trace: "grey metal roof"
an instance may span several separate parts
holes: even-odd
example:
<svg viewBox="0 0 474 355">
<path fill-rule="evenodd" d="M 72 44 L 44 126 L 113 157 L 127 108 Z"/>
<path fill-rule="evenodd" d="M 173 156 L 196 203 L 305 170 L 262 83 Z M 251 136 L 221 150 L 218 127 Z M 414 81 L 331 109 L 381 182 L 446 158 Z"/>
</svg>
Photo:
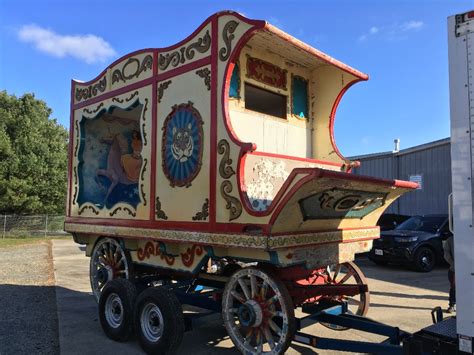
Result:
<svg viewBox="0 0 474 355">
<path fill-rule="evenodd" d="M 443 145 L 450 144 L 450 137 L 438 140 L 409 148 L 403 149 L 396 153 L 390 151 L 363 155 L 353 156 L 347 158 L 350 160 L 360 160 L 372 158 L 380 158 L 388 156 L 399 156 L 419 151 L 433 148 L 439 146 Z"/>
</svg>

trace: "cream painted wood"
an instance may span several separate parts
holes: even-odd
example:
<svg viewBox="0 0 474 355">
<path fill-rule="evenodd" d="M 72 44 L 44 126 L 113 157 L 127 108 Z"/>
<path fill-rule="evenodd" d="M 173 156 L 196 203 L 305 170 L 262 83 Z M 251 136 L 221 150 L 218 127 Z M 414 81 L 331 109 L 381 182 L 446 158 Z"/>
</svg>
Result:
<svg viewBox="0 0 474 355">
<path fill-rule="evenodd" d="M 171 81 L 163 92 L 160 102 L 157 102 L 157 106 L 156 167 L 156 195 L 159 199 L 161 204 L 161 208 L 166 214 L 169 221 L 182 221 L 193 222 L 192 217 L 202 210 L 202 206 L 209 197 L 209 182 L 210 130 L 210 91 L 208 90 L 203 78 L 196 74 L 197 69 L 195 69 L 165 81 Z M 162 161 L 162 149 L 163 125 L 166 118 L 171 111 L 173 106 L 188 102 L 192 102 L 194 108 L 198 110 L 204 123 L 202 127 L 204 135 L 203 140 L 203 153 L 202 165 L 198 174 L 191 182 L 191 186 L 187 187 L 170 186 L 170 182 L 163 172 Z M 158 82 L 158 88 L 164 82 Z M 195 222 L 207 222 L 205 220 Z M 202 68 L 207 68 L 210 70 L 209 66 Z"/>
</svg>

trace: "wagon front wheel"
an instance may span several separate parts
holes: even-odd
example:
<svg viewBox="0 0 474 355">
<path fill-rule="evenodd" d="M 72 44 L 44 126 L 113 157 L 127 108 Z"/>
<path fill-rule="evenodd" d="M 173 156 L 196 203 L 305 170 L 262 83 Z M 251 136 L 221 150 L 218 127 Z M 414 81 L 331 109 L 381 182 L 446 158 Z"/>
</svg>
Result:
<svg viewBox="0 0 474 355">
<path fill-rule="evenodd" d="M 296 330 L 296 323 L 293 303 L 288 291 L 283 283 L 268 273 L 257 268 L 249 267 L 237 271 L 232 275 L 227 283 L 223 293 L 222 308 L 223 322 L 234 345 L 244 354 L 284 354 L 291 342 Z"/>
<path fill-rule="evenodd" d="M 98 303 L 102 290 L 107 282 L 117 278 L 127 279 L 131 278 L 131 260 L 128 253 L 117 240 L 110 238 L 103 238 L 98 241 L 94 247 L 90 261 L 90 278 L 91 288 L 94 296 Z"/>
</svg>

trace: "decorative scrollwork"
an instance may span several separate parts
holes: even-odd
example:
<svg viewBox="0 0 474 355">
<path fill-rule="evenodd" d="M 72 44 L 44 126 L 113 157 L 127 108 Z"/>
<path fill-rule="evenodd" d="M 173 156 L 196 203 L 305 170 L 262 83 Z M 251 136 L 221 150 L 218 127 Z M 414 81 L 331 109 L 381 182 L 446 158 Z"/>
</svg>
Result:
<svg viewBox="0 0 474 355">
<path fill-rule="evenodd" d="M 210 199 L 206 198 L 201 211 L 196 213 L 196 215 L 192 217 L 192 220 L 196 221 L 197 220 L 205 220 L 208 218 L 209 214 L 209 200 Z"/>
<path fill-rule="evenodd" d="M 94 114 L 98 112 L 104 105 L 103 101 L 102 103 L 101 103 L 93 110 L 91 110 L 87 108 L 84 109 L 84 113 L 85 112 L 89 114 Z"/>
<path fill-rule="evenodd" d="M 156 219 L 160 219 L 167 220 L 168 218 L 168 217 L 165 212 L 161 209 L 161 203 L 158 196 L 157 198 L 156 196 L 155 209 L 155 213 Z"/>
<path fill-rule="evenodd" d="M 109 213 L 109 214 L 111 217 L 118 213 L 118 212 L 122 210 L 126 212 L 133 217 L 136 217 L 136 212 L 133 211 L 127 207 L 118 207 Z"/>
<path fill-rule="evenodd" d="M 123 81 L 124 83 L 128 80 L 139 77 L 141 73 L 147 71 L 148 69 L 152 69 L 153 59 L 152 55 L 148 55 L 143 58 L 141 64 L 138 58 L 129 58 L 126 62 L 121 69 L 116 69 L 112 74 L 112 84 L 119 81 Z M 127 75 L 125 72 L 126 68 L 133 64 L 137 65 L 135 71 L 131 74 Z"/>
<path fill-rule="evenodd" d="M 140 184 L 140 191 L 143 202 L 143 206 L 146 206 L 147 204 L 146 196 L 144 190 L 144 184 Z"/>
<path fill-rule="evenodd" d="M 204 69 L 197 70 L 196 73 L 199 76 L 204 79 L 205 85 L 206 85 L 208 90 L 210 91 L 211 89 L 211 73 L 209 69 L 207 68 L 202 68 Z"/>
<path fill-rule="evenodd" d="M 221 184 L 220 191 L 222 196 L 226 201 L 226 207 L 230 212 L 229 221 L 236 219 L 241 215 L 242 211 L 242 207 L 241 203 L 239 199 L 230 195 L 233 190 L 232 184 L 229 180 L 224 180 Z"/>
<path fill-rule="evenodd" d="M 134 97 L 138 95 L 138 91 L 134 91 L 129 97 L 124 99 L 116 98 L 117 97 L 112 98 L 112 101 L 115 102 L 122 103 L 131 101 Z"/>
<path fill-rule="evenodd" d="M 78 214 L 81 215 L 84 211 L 88 209 L 92 210 L 92 212 L 96 215 L 100 214 L 99 213 L 99 212 L 95 207 L 90 205 L 85 205 L 87 206 L 83 206 L 79 211 Z"/>
<path fill-rule="evenodd" d="M 78 177 L 77 172 L 77 168 L 75 165 L 73 169 L 74 181 L 74 192 L 72 202 L 72 204 L 74 204 L 76 200 L 78 192 L 78 185 L 77 187 L 78 181 L 77 183 Z"/>
<path fill-rule="evenodd" d="M 74 157 L 77 157 L 79 145 L 79 124 L 78 120 L 75 120 L 75 130 L 76 140 L 75 144 Z"/>
<path fill-rule="evenodd" d="M 155 243 L 150 241 L 146 243 L 144 248 L 138 248 L 137 252 L 137 256 L 140 261 L 143 261 L 145 258 L 148 259 L 152 256 L 159 256 L 161 260 L 165 260 L 165 261 L 170 267 L 174 264 L 176 256 L 166 253 L 166 249 L 164 243 L 157 243 L 155 246 Z"/>
<path fill-rule="evenodd" d="M 224 27 L 222 33 L 223 40 L 225 44 L 225 47 L 222 47 L 219 51 L 219 57 L 221 61 L 225 61 L 229 58 L 231 51 L 231 46 L 232 42 L 235 37 L 234 33 L 239 24 L 239 22 L 232 20 L 228 22 L 227 22 Z"/>
<path fill-rule="evenodd" d="M 169 86 L 172 82 L 173 81 L 169 80 L 167 81 L 161 82 L 159 86 L 158 87 L 158 102 L 161 102 L 161 100 L 164 94 L 164 92 Z"/>
<path fill-rule="evenodd" d="M 218 153 L 223 156 L 219 165 L 219 172 L 221 177 L 225 179 L 227 179 L 231 177 L 231 176 L 235 174 L 235 172 L 231 165 L 233 161 L 230 157 L 229 159 L 230 153 L 230 147 L 228 142 L 224 139 L 223 139 L 219 141 L 218 146 Z"/>
<path fill-rule="evenodd" d="M 181 253 L 181 257 L 183 265 L 187 267 L 191 267 L 194 261 L 195 256 L 199 256 L 203 254 L 204 250 L 202 246 L 198 245 L 193 245 L 191 248 L 187 248 L 186 252 L 185 253 Z"/>
<path fill-rule="evenodd" d="M 142 122 L 143 120 L 142 126 L 143 144 L 143 146 L 147 146 L 147 134 L 145 128 L 146 127 L 145 120 L 145 114 L 148 109 L 148 98 L 145 98 L 144 101 L 145 102 L 144 107 L 142 113 Z"/>
<path fill-rule="evenodd" d="M 89 87 L 83 88 L 76 88 L 75 97 L 77 101 L 86 100 L 91 98 L 97 96 L 98 92 L 104 92 L 106 89 L 107 83 L 105 75 L 102 79 L 100 79 L 97 83 L 87 86 Z"/>
<path fill-rule="evenodd" d="M 195 57 L 195 52 L 204 53 L 208 51 L 211 45 L 211 37 L 208 30 L 203 37 L 197 39 L 197 41 L 186 46 L 181 47 L 180 49 L 170 53 L 164 55 L 160 54 L 158 62 L 158 67 L 162 70 L 166 70 L 169 65 L 176 67 L 180 64 L 184 64 L 187 60 L 191 60 Z"/>
<path fill-rule="evenodd" d="M 143 167 L 141 173 L 141 179 L 142 181 L 146 178 L 144 178 L 144 173 L 146 172 L 148 160 L 149 159 L 145 158 L 143 160 Z"/>
</svg>

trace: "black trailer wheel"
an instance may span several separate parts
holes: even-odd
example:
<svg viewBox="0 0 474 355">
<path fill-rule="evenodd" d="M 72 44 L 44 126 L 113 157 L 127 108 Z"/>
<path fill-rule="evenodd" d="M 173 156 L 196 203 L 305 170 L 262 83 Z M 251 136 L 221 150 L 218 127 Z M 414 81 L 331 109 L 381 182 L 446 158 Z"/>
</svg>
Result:
<svg viewBox="0 0 474 355">
<path fill-rule="evenodd" d="M 100 323 L 104 332 L 110 339 L 122 342 L 128 340 L 133 333 L 134 306 L 136 299 L 136 288 L 129 280 L 123 279 L 115 279 L 106 284 L 101 293 L 99 300 L 99 315 Z"/>
<path fill-rule="evenodd" d="M 436 257 L 435 253 L 431 248 L 427 247 L 420 247 L 415 254 L 414 259 L 414 266 L 417 271 L 424 272 L 430 272 L 435 267 L 436 263 Z"/>
<path fill-rule="evenodd" d="M 158 287 L 153 287 L 145 290 L 138 297 L 135 309 L 135 327 L 142 349 L 148 354 L 172 354 L 176 352 L 182 340 L 184 332 L 184 320 L 181 305 L 175 295 L 170 291 L 164 288 Z"/>
<path fill-rule="evenodd" d="M 248 267 L 236 271 L 230 278 L 225 287 L 222 298 L 222 313 L 224 325 L 232 341 L 238 350 L 244 354 L 266 354 L 277 355 L 284 354 L 292 341 L 296 330 L 296 320 L 294 314 L 294 306 L 290 294 L 282 281 L 262 269 L 253 267 Z"/>
</svg>

